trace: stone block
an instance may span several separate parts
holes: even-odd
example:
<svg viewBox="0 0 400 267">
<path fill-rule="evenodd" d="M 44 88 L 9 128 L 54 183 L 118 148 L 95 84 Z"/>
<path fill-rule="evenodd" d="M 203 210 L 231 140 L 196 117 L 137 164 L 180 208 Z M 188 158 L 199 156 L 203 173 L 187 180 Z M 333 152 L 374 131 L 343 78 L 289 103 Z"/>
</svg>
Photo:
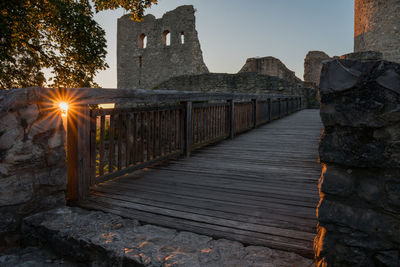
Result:
<svg viewBox="0 0 400 267">
<path fill-rule="evenodd" d="M 348 168 L 343 168 L 332 165 L 326 165 L 326 170 L 321 176 L 321 182 L 320 180 L 321 188 L 321 192 L 328 194 L 342 196 L 348 196 L 352 194 L 354 189 L 354 185 L 355 179 L 351 174 L 352 170 Z"/>
<path fill-rule="evenodd" d="M 400 64 L 382 61 L 363 62 L 350 60 L 334 60 L 325 63 L 322 71 L 320 91 L 321 97 L 321 114 L 324 124 L 329 125 L 336 125 L 354 127 L 367 127 L 378 128 L 391 125 L 400 121 L 400 94 L 397 89 L 399 85 L 398 80 L 398 75 L 400 75 Z M 327 116 L 331 120 L 325 121 L 325 111 Z"/>
<path fill-rule="evenodd" d="M 390 215 L 375 211 L 375 210 L 366 208 L 358 207 L 353 203 L 345 204 L 332 200 L 323 199 L 318 208 L 318 220 L 322 227 L 326 224 L 334 224 L 344 226 L 354 230 L 364 232 L 372 236 L 377 235 L 393 242 L 400 243 L 400 221 Z"/>
<path fill-rule="evenodd" d="M 16 114 L 13 112 L 4 112 L 0 113 L 0 134 L 7 131 L 11 129 L 13 129 L 19 126 L 19 122 L 17 118 L 17 114 Z"/>
<path fill-rule="evenodd" d="M 30 174 L 26 174 L 22 176 L 16 175 L 6 178 L 0 179 L 0 206 L 8 206 L 13 205 L 22 204 L 28 201 L 32 198 L 33 192 L 33 188 L 32 179 Z"/>
<path fill-rule="evenodd" d="M 19 117 L 22 121 L 23 119 L 27 125 L 29 125 L 33 123 L 38 117 L 39 116 L 39 112 L 38 105 L 36 104 L 32 104 L 28 106 L 27 107 L 20 110 L 19 111 Z"/>
<path fill-rule="evenodd" d="M 9 149 L 17 142 L 22 140 L 24 136 L 24 133 L 22 127 L 14 127 L 16 128 L 9 129 L 2 133 L 0 133 L 0 150 L 5 150 Z"/>
</svg>

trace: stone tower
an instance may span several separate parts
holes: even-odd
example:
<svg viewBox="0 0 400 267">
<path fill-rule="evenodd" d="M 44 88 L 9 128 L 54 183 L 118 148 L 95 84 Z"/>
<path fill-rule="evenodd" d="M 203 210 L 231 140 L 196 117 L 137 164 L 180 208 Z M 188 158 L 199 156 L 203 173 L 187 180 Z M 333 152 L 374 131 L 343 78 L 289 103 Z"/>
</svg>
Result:
<svg viewBox="0 0 400 267">
<path fill-rule="evenodd" d="M 355 0 L 355 21 L 354 44 L 354 52 L 371 51 L 381 52 L 383 54 L 383 58 L 390 61 L 400 62 L 400 0 Z"/>
<path fill-rule="evenodd" d="M 117 76 L 118 88 L 134 88 L 151 89 L 162 82 L 172 77 L 187 74 L 198 74 L 207 73 L 208 69 L 204 63 L 196 29 L 195 28 L 195 9 L 190 5 L 185 6 L 181 6 L 172 11 L 165 13 L 162 18 L 157 19 L 152 15 L 146 15 L 143 21 L 139 22 L 132 21 L 129 15 L 124 15 L 118 20 L 117 43 Z"/>
</svg>

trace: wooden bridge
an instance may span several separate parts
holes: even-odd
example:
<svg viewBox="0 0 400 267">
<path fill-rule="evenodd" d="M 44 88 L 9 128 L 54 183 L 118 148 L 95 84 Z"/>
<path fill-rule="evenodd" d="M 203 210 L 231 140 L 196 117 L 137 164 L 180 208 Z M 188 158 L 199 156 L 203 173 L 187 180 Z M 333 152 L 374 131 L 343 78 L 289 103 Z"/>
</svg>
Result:
<svg viewBox="0 0 400 267">
<path fill-rule="evenodd" d="M 69 116 L 68 129 L 69 201 L 85 208 L 105 211 L 144 222 L 242 242 L 295 252 L 312 258 L 316 223 L 316 208 L 318 201 L 318 180 L 321 170 L 318 160 L 318 141 L 322 128 L 317 110 L 302 110 L 302 98 L 252 95 L 213 95 L 212 99 L 194 99 L 176 104 L 109 109 L 90 109 L 85 103 L 75 107 L 77 116 Z"/>
</svg>

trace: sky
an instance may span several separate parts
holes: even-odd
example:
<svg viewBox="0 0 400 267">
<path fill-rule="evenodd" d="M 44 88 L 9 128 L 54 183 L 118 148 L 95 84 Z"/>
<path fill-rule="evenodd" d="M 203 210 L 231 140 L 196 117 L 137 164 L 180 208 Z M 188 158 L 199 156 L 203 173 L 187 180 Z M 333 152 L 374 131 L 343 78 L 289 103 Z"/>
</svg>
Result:
<svg viewBox="0 0 400 267">
<path fill-rule="evenodd" d="M 181 5 L 193 5 L 196 10 L 196 27 L 203 54 L 203 58 L 210 72 L 227 73 L 237 73 L 244 64 L 247 58 L 256 57 L 272 56 L 280 59 L 290 70 L 294 71 L 299 78 L 303 79 L 304 65 L 304 59 L 308 51 L 315 50 L 323 51 L 332 56 L 353 52 L 354 15 L 354 0 L 348 0 L 224 0 L 159 0 L 158 5 L 146 10 L 146 14 L 152 14 L 159 18 L 166 12 L 172 10 Z M 95 19 L 106 32 L 108 54 L 106 60 L 110 68 L 97 74 L 95 81 L 104 88 L 116 88 L 117 84 L 116 55 L 116 47 L 117 19 L 127 12 L 121 9 L 112 11 L 103 11 L 95 14 Z"/>
</svg>

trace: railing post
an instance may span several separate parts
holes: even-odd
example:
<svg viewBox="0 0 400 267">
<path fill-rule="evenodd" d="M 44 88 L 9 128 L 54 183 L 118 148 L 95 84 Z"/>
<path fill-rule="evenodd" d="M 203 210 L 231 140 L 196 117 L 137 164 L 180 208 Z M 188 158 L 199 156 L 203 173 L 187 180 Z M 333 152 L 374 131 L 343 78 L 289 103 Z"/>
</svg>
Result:
<svg viewBox="0 0 400 267">
<path fill-rule="evenodd" d="M 89 195 L 90 179 L 90 166 L 88 166 L 87 162 L 91 155 L 90 150 L 90 111 L 87 105 L 73 106 L 74 112 L 69 112 L 67 126 L 67 145 L 68 177 L 68 194 L 67 199 L 69 204 L 72 204 L 77 201 L 84 200 Z"/>
<path fill-rule="evenodd" d="M 229 105 L 230 109 L 229 123 L 230 127 L 230 138 L 232 139 L 234 138 L 235 130 L 234 124 L 235 118 L 235 109 L 234 100 L 232 99 L 233 100 L 228 100 Z"/>
<path fill-rule="evenodd" d="M 183 104 L 185 108 L 184 123 L 184 137 L 183 135 L 184 141 L 184 156 L 189 157 L 191 153 L 192 147 L 192 102 L 188 101 L 190 102 L 183 102 Z"/>
<path fill-rule="evenodd" d="M 253 128 L 256 128 L 257 126 L 257 104 L 258 106 L 257 101 L 257 99 L 252 99 L 253 111 Z"/>
<path fill-rule="evenodd" d="M 270 98 L 267 99 L 268 107 L 268 121 L 271 122 L 272 120 L 272 99 Z"/>
</svg>

